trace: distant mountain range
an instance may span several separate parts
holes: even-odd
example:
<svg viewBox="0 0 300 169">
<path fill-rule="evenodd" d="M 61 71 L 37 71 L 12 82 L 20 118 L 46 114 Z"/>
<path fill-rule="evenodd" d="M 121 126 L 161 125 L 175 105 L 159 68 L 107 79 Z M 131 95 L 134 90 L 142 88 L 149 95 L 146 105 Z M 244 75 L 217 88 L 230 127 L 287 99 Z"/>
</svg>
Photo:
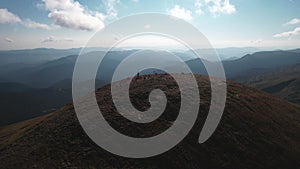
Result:
<svg viewBox="0 0 300 169">
<path fill-rule="evenodd" d="M 228 61 L 230 60 L 223 61 L 223 64 L 227 79 L 233 80 L 256 88 L 275 95 L 285 99 L 294 103 L 300 104 L 300 89 L 299 85 L 300 77 L 300 52 L 299 48 L 294 50 L 284 51 L 269 51 L 259 52 L 252 54 L 248 54 L 243 57 L 239 59 Z M 194 73 L 199 74 L 208 75 L 204 66 L 203 62 L 208 65 L 214 66 L 214 63 L 209 62 L 205 60 L 201 61 L 200 59 L 188 60 L 187 63 Z"/>
<path fill-rule="evenodd" d="M 224 61 L 223 64 L 228 78 L 233 78 L 239 76 L 243 76 L 251 74 L 257 74 L 264 73 L 267 71 L 272 71 L 273 69 L 277 69 L 281 67 L 284 67 L 288 65 L 293 65 L 299 63 L 300 63 L 300 53 L 296 53 L 287 51 L 268 51 L 264 52 L 258 52 L 251 55 L 249 54 L 239 59 L 231 61 Z"/>
<path fill-rule="evenodd" d="M 228 48 L 219 48 L 215 49 L 219 56 L 221 60 L 233 60 L 238 59 L 248 54 L 250 54 L 261 51 L 263 49 L 251 47 L 236 48 L 238 47 L 230 47 Z M 211 49 L 197 49 L 199 50 L 201 54 L 205 55 L 206 57 L 210 57 L 211 53 Z M 192 55 L 193 55 L 193 53 L 192 51 L 188 51 L 185 53 Z"/>
<path fill-rule="evenodd" d="M 239 59 L 233 60 L 228 60 L 222 61 L 223 65 L 226 75 L 226 77 L 230 79 L 234 79 L 240 76 L 242 77 L 251 75 L 262 74 L 267 72 L 272 71 L 281 67 L 285 67 L 288 65 L 292 65 L 300 63 L 300 53 L 293 52 L 287 51 L 262 51 L 264 52 L 259 52 L 252 54 L 248 54 Z M 186 62 L 193 71 L 197 74 L 207 74 L 206 70 L 203 64 L 204 63 L 212 66 L 216 63 L 207 61 L 207 60 L 194 59 Z"/>
<path fill-rule="evenodd" d="M 3 76 L 13 71 L 19 70 L 23 68 L 26 68 L 34 66 L 45 63 L 45 62 L 58 59 L 66 56 L 74 54 L 78 54 L 80 50 L 78 49 L 69 49 L 63 50 L 57 49 L 39 48 L 37 49 L 18 50 L 6 51 L 0 51 L 0 72 L 1 76 Z"/>
<path fill-rule="evenodd" d="M 79 49 L 62 50 L 50 49 L 37 49 L 33 50 L 7 51 L 0 51 L 0 98 L 5 101 L 0 102 L 0 115 L 1 119 L 0 126 L 3 125 L 37 116 L 43 114 L 59 107 L 71 101 L 71 81 L 74 67 L 77 57 L 74 53 L 79 52 Z M 298 69 L 300 62 L 300 49 L 284 51 L 266 51 L 249 54 L 234 60 L 223 60 L 223 64 L 227 78 L 233 80 L 249 85 L 286 99 L 295 103 L 299 103 L 300 95 L 298 85 L 299 74 Z M 122 60 L 138 50 L 122 51 L 117 50 L 109 52 L 101 64 L 97 78 L 97 88 L 110 83 L 114 70 Z M 193 57 L 186 52 L 174 52 L 174 54 L 185 60 L 187 64 L 195 74 L 207 75 L 203 62 L 212 66 L 216 63 L 205 60 L 195 59 L 187 60 Z M 172 63 L 166 58 L 162 57 L 161 61 L 162 65 L 178 67 L 178 65 Z M 235 48 L 230 49 L 222 49 L 230 53 L 241 53 L 243 49 Z M 142 74 L 161 73 L 161 71 L 153 70 L 147 70 Z M 151 55 L 144 56 L 146 60 L 151 59 Z M 100 51 L 87 53 L 97 55 Z M 246 51 L 255 51 L 255 48 L 250 48 Z M 165 51 L 155 51 L 162 55 Z M 24 100 L 16 102 L 15 99 Z M 38 103 L 41 106 L 33 106 Z M 19 62 L 24 60 L 24 64 Z M 89 65 L 88 60 L 85 64 Z M 14 104 L 13 109 L 10 109 Z"/>
</svg>

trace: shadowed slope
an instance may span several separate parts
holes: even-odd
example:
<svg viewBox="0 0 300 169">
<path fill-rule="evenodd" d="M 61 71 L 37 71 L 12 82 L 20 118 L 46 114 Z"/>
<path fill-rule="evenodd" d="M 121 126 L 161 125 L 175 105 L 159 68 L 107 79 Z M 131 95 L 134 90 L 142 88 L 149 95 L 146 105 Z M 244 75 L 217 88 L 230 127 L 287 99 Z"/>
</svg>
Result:
<svg viewBox="0 0 300 169">
<path fill-rule="evenodd" d="M 252 76 L 247 76 L 240 78 L 234 79 L 240 82 L 263 91 L 267 92 L 280 97 L 294 103 L 300 104 L 300 64 L 295 64 L 297 65 L 290 65 L 290 66 L 275 70 L 272 72 L 260 75 Z"/>
<path fill-rule="evenodd" d="M 210 87 L 208 78 L 196 75 L 199 86 L 201 98 L 201 105 L 197 121 L 190 133 L 181 143 L 166 153 L 146 159 L 132 159 L 120 157 L 109 153 L 95 145 L 83 131 L 76 117 L 73 106 L 70 104 L 51 114 L 29 121 L 8 126 L 0 129 L 0 165 L 5 168 L 125 168 L 229 168 L 300 168 L 300 140 L 299 136 L 300 128 L 300 107 L 272 96 L 233 82 L 228 82 L 228 92 L 227 101 L 223 117 L 216 131 L 210 139 L 203 144 L 198 144 L 198 138 L 210 104 Z M 168 97 L 168 103 L 165 111 L 161 117 L 154 122 L 144 125 L 134 124 L 115 112 L 115 108 L 112 104 L 110 93 L 110 86 L 105 86 L 96 92 L 100 109 L 104 111 L 104 115 L 111 125 L 123 133 L 139 137 L 144 137 L 162 132 L 171 125 L 178 113 L 180 99 L 177 84 L 167 75 L 150 75 L 137 78 L 131 85 L 130 95 L 134 106 L 140 110 L 145 110 L 149 105 L 148 99 L 149 87 L 163 89 Z M 15 130 L 19 134 L 12 134 Z M 22 130 L 25 126 L 27 130 Z"/>
</svg>

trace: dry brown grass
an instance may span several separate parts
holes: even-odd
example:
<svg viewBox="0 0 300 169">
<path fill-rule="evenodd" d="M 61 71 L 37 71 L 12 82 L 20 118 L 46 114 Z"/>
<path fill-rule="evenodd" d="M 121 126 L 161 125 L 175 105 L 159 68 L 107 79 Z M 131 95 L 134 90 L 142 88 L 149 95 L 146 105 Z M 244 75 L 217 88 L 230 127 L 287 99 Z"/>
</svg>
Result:
<svg viewBox="0 0 300 169">
<path fill-rule="evenodd" d="M 29 121 L 8 126 L 0 130 L 1 143 L 2 147 L 0 151 L 0 166 L 4 168 L 130 168 L 205 168 L 250 168 L 279 168 L 291 169 L 300 168 L 300 140 L 299 136 L 300 130 L 300 107 L 270 95 L 234 82 L 228 82 L 228 97 L 223 117 L 216 131 L 208 141 L 201 145 L 197 143 L 199 134 L 206 117 L 210 102 L 210 87 L 207 77 L 197 76 L 201 97 L 201 105 L 197 121 L 190 133 L 181 143 L 169 151 L 158 156 L 145 159 L 132 159 L 120 157 L 112 154 L 95 145 L 86 135 L 79 124 L 72 105 L 67 105 L 55 113 Z M 140 80 L 132 84 L 131 94 L 133 104 L 140 109 L 146 109 L 147 103 L 148 86 L 164 88 L 170 99 L 165 112 L 158 120 L 145 126 L 131 123 L 116 113 L 110 97 L 110 86 L 105 86 L 96 92 L 100 109 L 107 113 L 103 114 L 113 127 L 126 134 L 143 137 L 164 131 L 176 117 L 179 101 L 175 82 L 169 79 L 169 75 L 151 75 L 146 81 Z"/>
</svg>

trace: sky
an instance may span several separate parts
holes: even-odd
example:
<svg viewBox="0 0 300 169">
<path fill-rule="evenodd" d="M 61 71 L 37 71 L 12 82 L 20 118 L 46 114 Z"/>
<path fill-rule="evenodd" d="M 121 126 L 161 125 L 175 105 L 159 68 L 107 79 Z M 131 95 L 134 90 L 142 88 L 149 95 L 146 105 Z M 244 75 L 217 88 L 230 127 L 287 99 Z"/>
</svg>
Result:
<svg viewBox="0 0 300 169">
<path fill-rule="evenodd" d="M 168 14 L 183 19 L 198 28 L 209 40 L 213 46 L 217 48 L 232 47 L 266 47 L 283 49 L 300 47 L 300 0 L 184 0 L 186 1 L 173 0 L 67 0 L 0 0 L 0 50 L 24 49 L 33 48 L 75 48 L 84 46 L 97 30 L 103 29 L 109 24 L 121 18 L 135 14 L 152 12 Z"/>
</svg>

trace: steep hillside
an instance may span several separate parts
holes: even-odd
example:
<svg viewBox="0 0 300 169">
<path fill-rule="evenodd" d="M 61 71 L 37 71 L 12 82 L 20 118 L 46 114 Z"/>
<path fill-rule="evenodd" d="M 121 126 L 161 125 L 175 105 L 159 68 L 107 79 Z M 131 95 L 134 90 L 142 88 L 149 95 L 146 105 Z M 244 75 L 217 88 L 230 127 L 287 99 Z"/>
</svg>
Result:
<svg viewBox="0 0 300 169">
<path fill-rule="evenodd" d="M 210 139 L 203 144 L 198 144 L 198 137 L 207 113 L 210 102 L 210 86 L 207 77 L 197 76 L 201 98 L 201 105 L 197 121 L 191 132 L 179 145 L 167 152 L 158 156 L 145 159 L 135 159 L 125 158 L 111 154 L 94 144 L 84 132 L 78 122 L 72 105 L 70 104 L 51 114 L 24 122 L 0 128 L 0 166 L 7 169 L 12 168 L 130 168 L 212 168 L 243 168 L 247 169 L 258 168 L 277 168 L 294 169 L 300 167 L 300 140 L 299 136 L 300 130 L 300 107 L 267 94 L 234 82 L 228 82 L 228 92 L 227 101 L 223 117 L 216 131 Z M 139 137 L 147 136 L 162 132 L 172 124 L 178 113 L 180 100 L 177 84 L 167 75 L 153 75 L 149 76 L 142 76 L 133 81 L 130 88 L 131 101 L 135 107 L 143 111 L 149 107 L 148 96 L 150 89 L 159 88 L 166 92 L 168 103 L 165 111 L 161 117 L 155 121 L 144 125 L 134 123 L 127 120 L 117 113 L 112 103 L 110 92 L 110 86 L 106 86 L 96 91 L 99 106 L 108 122 L 117 130 L 128 135 Z M 182 75 L 183 79 L 189 75 Z"/>
<path fill-rule="evenodd" d="M 9 124 L 29 119 L 35 117 L 43 115 L 51 112 L 72 101 L 71 92 L 70 86 L 67 88 L 56 88 L 34 89 L 29 91 L 11 92 L 0 92 L 0 127 Z"/>
<path fill-rule="evenodd" d="M 295 103 L 300 104 L 300 64 L 295 64 L 297 65 L 293 65 L 286 67 L 280 69 L 274 70 L 271 72 L 254 76 L 249 76 L 239 77 L 233 80 L 235 80 L 245 84 L 256 88 L 272 94 L 283 98 L 291 102 Z"/>
</svg>

